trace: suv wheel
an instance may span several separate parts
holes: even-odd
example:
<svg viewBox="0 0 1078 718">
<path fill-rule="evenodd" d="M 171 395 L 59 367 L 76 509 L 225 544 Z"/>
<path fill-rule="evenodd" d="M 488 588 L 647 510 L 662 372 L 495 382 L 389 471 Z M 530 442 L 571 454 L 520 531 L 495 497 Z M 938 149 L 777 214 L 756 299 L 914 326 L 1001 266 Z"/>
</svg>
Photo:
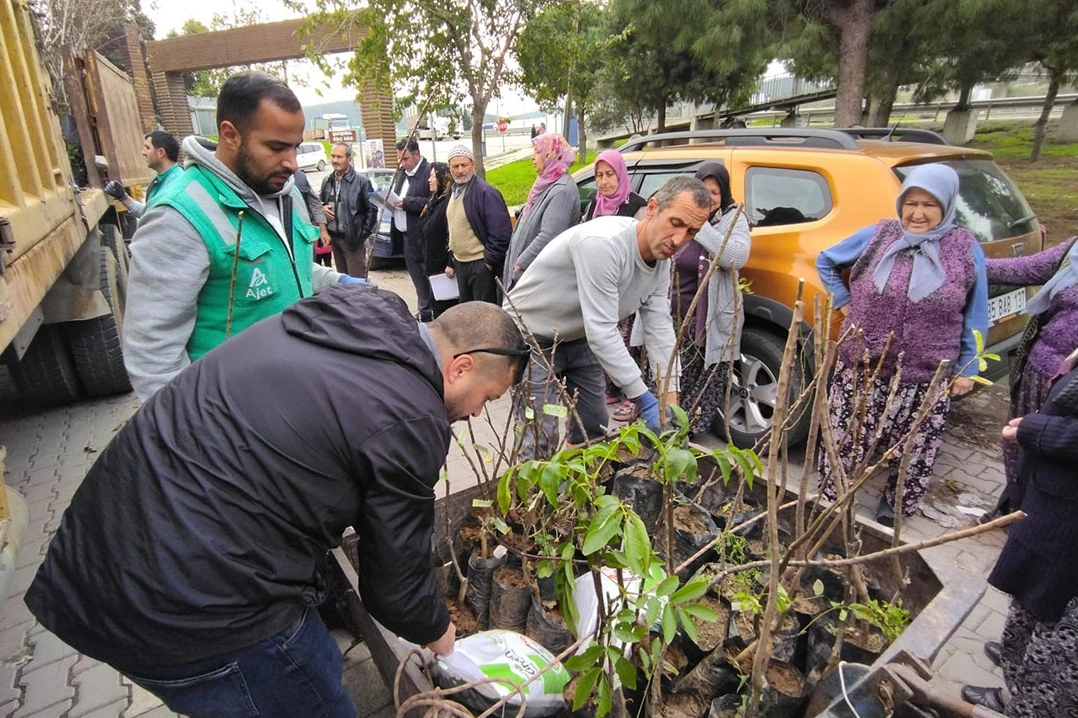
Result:
<svg viewBox="0 0 1078 718">
<path fill-rule="evenodd" d="M 317 166 L 317 171 L 321 172 L 325 170 L 326 166 L 326 162 L 323 160 L 319 160 Z"/>
<path fill-rule="evenodd" d="M 731 381 L 731 414 L 728 419 L 730 438 L 735 446 L 752 449 L 771 430 L 774 410 L 777 398 L 778 380 L 786 339 L 777 333 L 756 327 L 744 327 L 741 339 L 741 360 L 734 365 Z M 787 445 L 793 446 L 802 443 L 807 436 L 809 414 L 806 410 L 787 433 Z M 791 377 L 791 396 L 794 400 L 801 392 L 804 385 L 804 367 L 798 366 Z M 716 416 L 713 434 L 725 438 L 725 416 Z"/>
</svg>

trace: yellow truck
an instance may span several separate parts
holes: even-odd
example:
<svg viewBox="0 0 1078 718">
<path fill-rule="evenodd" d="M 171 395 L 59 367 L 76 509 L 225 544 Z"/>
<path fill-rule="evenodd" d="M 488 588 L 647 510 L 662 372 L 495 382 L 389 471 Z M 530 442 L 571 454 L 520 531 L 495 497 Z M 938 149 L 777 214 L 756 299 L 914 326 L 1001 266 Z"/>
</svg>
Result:
<svg viewBox="0 0 1078 718">
<path fill-rule="evenodd" d="M 2 401 L 29 400 L 37 404 L 54 403 L 130 390 L 120 346 L 127 258 L 111 200 L 100 190 L 106 179 L 117 179 L 127 186 L 145 185 L 153 176 L 140 155 L 143 135 L 133 84 L 126 74 L 92 50 L 65 50 L 64 79 L 68 109 L 64 124 L 70 141 L 65 141 L 47 73 L 39 58 L 31 17 L 25 4 L 12 0 L 0 0 L 0 31 L 4 39 L 0 73 L 0 233 L 0 360 L 8 369 L 17 395 L 0 397 Z M 82 156 L 73 175 L 71 156 Z"/>
<path fill-rule="evenodd" d="M 64 80 L 68 108 L 63 119 L 69 141 L 65 141 L 48 74 L 40 59 L 32 17 L 24 1 L 0 0 L 0 171 L 0 360 L 11 377 L 0 391 L 0 400 L 9 406 L 17 402 L 52 403 L 130 391 L 120 343 L 128 254 L 111 201 L 101 189 L 108 178 L 132 187 L 146 184 L 152 177 L 140 154 L 143 136 L 133 84 L 126 74 L 93 50 L 65 49 Z M 5 492 L 0 477 L 0 597 L 5 595 L 25 517 L 25 503 L 14 491 Z M 5 452 L 0 446 L 0 468 Z"/>
</svg>

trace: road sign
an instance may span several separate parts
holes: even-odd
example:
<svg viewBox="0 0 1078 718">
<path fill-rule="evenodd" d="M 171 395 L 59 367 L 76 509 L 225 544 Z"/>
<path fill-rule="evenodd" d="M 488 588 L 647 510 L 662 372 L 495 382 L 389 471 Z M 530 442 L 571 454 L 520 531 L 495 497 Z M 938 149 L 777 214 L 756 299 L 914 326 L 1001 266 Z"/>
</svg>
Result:
<svg viewBox="0 0 1078 718">
<path fill-rule="evenodd" d="M 499 133 L 505 134 L 508 129 L 508 122 L 503 119 L 498 121 L 497 129 Z"/>
<path fill-rule="evenodd" d="M 329 135 L 330 141 L 333 143 L 349 143 L 358 141 L 356 130 L 352 129 L 346 130 L 330 130 Z"/>
</svg>

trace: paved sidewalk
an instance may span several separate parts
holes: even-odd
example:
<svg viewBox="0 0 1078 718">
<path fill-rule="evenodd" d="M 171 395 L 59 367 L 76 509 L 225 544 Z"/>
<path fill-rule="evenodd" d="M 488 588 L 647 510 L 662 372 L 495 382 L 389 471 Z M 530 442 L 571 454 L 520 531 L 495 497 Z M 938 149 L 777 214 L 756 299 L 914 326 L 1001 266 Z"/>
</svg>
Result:
<svg viewBox="0 0 1078 718">
<path fill-rule="evenodd" d="M 11 591 L 0 615 L 0 716 L 19 718 L 134 718 L 161 718 L 174 715 L 150 695 L 123 679 L 112 668 L 76 653 L 38 626 L 21 600 L 65 508 L 96 455 L 137 408 L 133 394 L 16 416 L 0 416 L 0 442 L 8 447 L 5 481 L 25 496 L 30 506 L 30 525 L 18 556 L 18 567 Z M 998 447 L 968 428 L 1002 426 L 1006 403 L 1004 388 L 996 387 L 956 403 L 937 467 L 935 497 L 944 504 L 963 493 L 980 495 L 987 506 L 1002 488 L 1003 475 Z M 1001 685 L 1000 673 L 982 653 L 982 642 L 999 638 L 1007 608 L 1006 597 L 989 588 L 984 598 L 946 644 L 934 663 L 935 681 L 956 696 L 961 683 Z M 944 582 L 961 570 L 983 583 L 1006 537 L 1000 531 L 930 549 L 923 554 Z M 357 699 L 361 717 L 388 718 L 393 712 L 389 691 L 381 680 L 364 645 L 343 634 L 337 634 L 346 655 L 346 684 Z M 447 465 L 453 491 L 473 482 L 474 473 L 455 445 Z M 917 516 L 905 521 L 905 537 L 912 541 L 940 534 L 945 530 L 927 517 Z M 379 285 L 400 292 L 415 308 L 407 273 L 395 271 L 376 272 Z M 462 444 L 487 443 L 494 431 L 475 421 L 474 436 L 461 434 Z M 500 428 L 508 417 L 508 402 L 505 398 L 492 406 L 493 425 Z M 867 490 L 862 512 L 871 518 L 877 494 Z"/>
</svg>

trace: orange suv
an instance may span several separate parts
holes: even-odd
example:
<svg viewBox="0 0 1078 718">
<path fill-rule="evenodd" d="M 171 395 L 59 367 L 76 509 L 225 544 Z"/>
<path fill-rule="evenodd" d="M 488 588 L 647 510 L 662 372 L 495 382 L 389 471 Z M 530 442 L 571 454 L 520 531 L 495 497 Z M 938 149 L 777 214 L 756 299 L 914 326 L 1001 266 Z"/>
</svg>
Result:
<svg viewBox="0 0 1078 718">
<path fill-rule="evenodd" d="M 750 282 L 750 294 L 744 294 L 745 326 L 733 380 L 734 406 L 728 419 L 731 437 L 738 446 L 751 446 L 770 429 L 780 364 L 800 278 L 805 280 L 806 321 L 802 324 L 802 339 L 811 342 L 811 317 L 815 296 L 824 294 L 814 264 L 818 253 L 862 228 L 895 216 L 895 203 L 903 178 L 916 165 L 937 162 L 953 167 L 961 179 L 957 222 L 976 234 L 989 257 L 1016 256 L 1041 251 L 1043 239 L 1037 220 L 1021 193 L 993 161 L 988 152 L 950 145 L 938 134 L 927 130 L 874 128 L 836 129 L 760 129 L 673 132 L 632 139 L 621 148 L 635 192 L 648 199 L 671 176 L 694 173 L 704 160 L 718 160 L 729 170 L 734 198 L 742 202 L 751 227 L 752 245 L 748 262 L 739 275 Z M 1002 353 L 1017 344 L 1025 323 L 1025 290 L 990 286 L 989 351 Z M 585 206 L 596 194 L 593 165 L 574 173 Z M 790 444 L 803 442 L 808 428 L 807 413 L 789 433 Z M 803 363 L 793 380 L 798 392 L 812 367 Z"/>
</svg>

